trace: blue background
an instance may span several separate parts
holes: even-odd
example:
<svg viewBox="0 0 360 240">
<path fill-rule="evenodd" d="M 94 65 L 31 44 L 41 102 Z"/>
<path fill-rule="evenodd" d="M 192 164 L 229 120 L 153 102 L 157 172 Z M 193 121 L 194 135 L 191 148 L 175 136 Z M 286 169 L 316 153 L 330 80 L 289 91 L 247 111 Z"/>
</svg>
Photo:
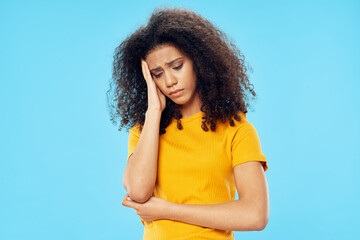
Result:
<svg viewBox="0 0 360 240">
<path fill-rule="evenodd" d="M 122 185 L 122 175 L 126 164 L 128 132 L 124 129 L 120 132 L 111 124 L 106 106 L 106 94 L 112 71 L 112 57 L 116 46 L 137 28 L 145 23 L 154 8 L 161 5 L 187 7 L 199 13 L 225 32 L 237 45 L 254 71 L 248 74 L 259 97 L 246 117 L 256 127 L 270 169 L 266 172 L 270 196 L 270 220 L 265 230 L 258 232 L 235 232 L 235 239 L 359 239 L 360 178 L 359 174 L 360 98 L 360 1 L 180 1 L 39 1 L 14 1 L 0 2 L 0 102 L 1 116 L 0 159 L 0 239 L 8 240 L 19 239 L 142 239 L 143 225 L 133 209 L 122 206 L 121 202 L 126 193 Z"/>
</svg>

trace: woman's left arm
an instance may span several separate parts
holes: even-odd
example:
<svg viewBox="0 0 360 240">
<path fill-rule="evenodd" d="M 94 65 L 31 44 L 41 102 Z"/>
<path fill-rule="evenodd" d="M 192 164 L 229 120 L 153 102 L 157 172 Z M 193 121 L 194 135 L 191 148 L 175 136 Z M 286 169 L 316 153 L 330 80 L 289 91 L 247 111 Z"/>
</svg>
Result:
<svg viewBox="0 0 360 240">
<path fill-rule="evenodd" d="M 211 204 L 181 204 L 169 202 L 163 199 L 153 197 L 144 203 L 138 203 L 127 199 L 126 195 L 122 204 L 125 206 L 134 208 L 137 214 L 145 221 L 150 221 L 162 219 L 167 219 L 210 228 L 222 230 L 245 231 L 257 231 L 262 230 L 266 227 L 269 217 L 269 203 L 268 188 L 265 174 L 261 162 L 257 161 L 251 161 L 236 165 L 233 169 L 236 185 L 238 191 L 239 199 L 223 203 Z"/>
</svg>

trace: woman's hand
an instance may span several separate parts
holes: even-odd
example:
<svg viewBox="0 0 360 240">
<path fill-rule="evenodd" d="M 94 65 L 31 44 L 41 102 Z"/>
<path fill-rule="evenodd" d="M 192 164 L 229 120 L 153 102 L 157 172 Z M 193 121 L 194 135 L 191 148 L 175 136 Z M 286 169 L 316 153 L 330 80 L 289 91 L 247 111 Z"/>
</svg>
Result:
<svg viewBox="0 0 360 240">
<path fill-rule="evenodd" d="M 148 109 L 160 110 L 161 112 L 165 109 L 166 105 L 166 98 L 165 96 L 160 90 L 155 83 L 152 77 L 149 69 L 147 64 L 145 60 L 141 59 L 142 71 L 142 72 L 147 84 L 148 94 Z"/>
<path fill-rule="evenodd" d="M 165 219 L 169 211 L 168 209 L 169 209 L 171 203 L 161 198 L 153 197 L 150 198 L 147 202 L 143 203 L 139 203 L 132 200 L 131 199 L 127 193 L 122 201 L 122 205 L 128 207 L 135 209 L 136 213 L 137 214 L 145 221 L 152 221 L 156 220 Z"/>
</svg>

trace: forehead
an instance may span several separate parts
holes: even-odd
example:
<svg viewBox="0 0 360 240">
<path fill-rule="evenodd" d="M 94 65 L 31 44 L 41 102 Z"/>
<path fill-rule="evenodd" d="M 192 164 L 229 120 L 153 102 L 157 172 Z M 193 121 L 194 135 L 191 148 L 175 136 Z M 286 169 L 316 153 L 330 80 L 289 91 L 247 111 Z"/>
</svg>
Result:
<svg viewBox="0 0 360 240">
<path fill-rule="evenodd" d="M 152 50 L 146 55 L 145 59 L 148 64 L 154 66 L 165 65 L 165 63 L 169 62 L 179 57 L 186 57 L 179 49 L 171 45 L 161 45 Z"/>
</svg>

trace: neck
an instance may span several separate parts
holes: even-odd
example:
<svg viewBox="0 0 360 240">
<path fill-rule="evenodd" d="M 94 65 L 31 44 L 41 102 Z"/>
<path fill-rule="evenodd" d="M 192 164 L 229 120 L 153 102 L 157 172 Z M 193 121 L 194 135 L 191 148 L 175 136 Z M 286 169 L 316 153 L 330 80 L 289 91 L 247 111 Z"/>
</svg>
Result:
<svg viewBox="0 0 360 240">
<path fill-rule="evenodd" d="M 182 105 L 181 108 L 182 118 L 186 118 L 191 116 L 201 111 L 201 102 L 198 96 L 198 94 L 195 94 L 192 101 L 188 101 L 192 104 L 186 105 Z"/>
</svg>

